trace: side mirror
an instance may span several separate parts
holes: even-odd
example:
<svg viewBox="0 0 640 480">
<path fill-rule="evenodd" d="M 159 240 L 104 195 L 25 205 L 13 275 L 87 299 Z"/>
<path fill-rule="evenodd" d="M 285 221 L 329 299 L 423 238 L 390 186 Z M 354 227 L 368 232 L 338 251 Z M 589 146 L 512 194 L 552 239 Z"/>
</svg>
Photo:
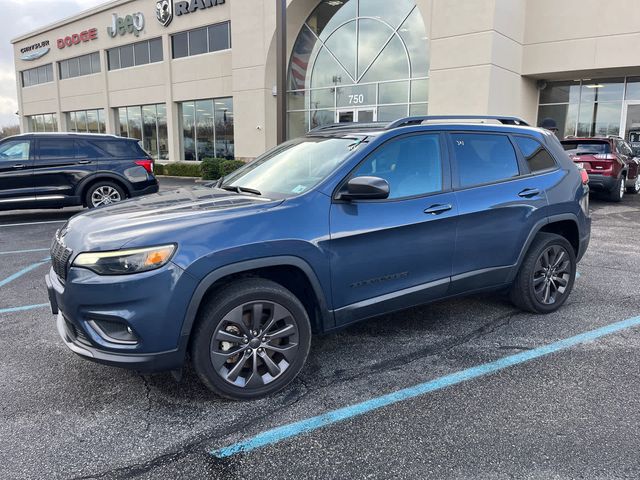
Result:
<svg viewBox="0 0 640 480">
<path fill-rule="evenodd" d="M 360 177 L 352 178 L 343 188 L 339 195 L 338 199 L 350 201 L 351 200 L 372 200 L 387 199 L 390 194 L 390 187 L 388 182 L 384 179 L 378 177 L 366 176 Z"/>
</svg>

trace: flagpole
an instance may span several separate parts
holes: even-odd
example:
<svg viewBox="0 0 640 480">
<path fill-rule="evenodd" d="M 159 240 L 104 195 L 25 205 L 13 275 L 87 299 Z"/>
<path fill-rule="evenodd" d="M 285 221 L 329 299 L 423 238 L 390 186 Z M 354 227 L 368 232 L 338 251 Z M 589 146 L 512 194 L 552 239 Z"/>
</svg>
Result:
<svg viewBox="0 0 640 480">
<path fill-rule="evenodd" d="M 286 139 L 286 89 L 287 61 L 286 57 L 287 35 L 286 27 L 287 23 L 286 14 L 286 0 L 276 0 L 276 16 L 277 52 L 277 140 L 278 144 L 283 143 Z"/>
</svg>

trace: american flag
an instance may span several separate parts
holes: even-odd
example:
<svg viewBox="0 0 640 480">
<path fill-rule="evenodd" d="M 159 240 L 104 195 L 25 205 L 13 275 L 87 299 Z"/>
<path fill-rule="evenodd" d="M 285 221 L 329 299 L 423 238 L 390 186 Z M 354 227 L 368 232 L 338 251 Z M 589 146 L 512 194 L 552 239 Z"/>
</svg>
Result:
<svg viewBox="0 0 640 480">
<path fill-rule="evenodd" d="M 303 28 L 294 48 L 291 61 L 290 90 L 299 90 L 306 89 L 307 70 L 312 52 L 316 42 L 316 37 L 306 25 Z"/>
</svg>

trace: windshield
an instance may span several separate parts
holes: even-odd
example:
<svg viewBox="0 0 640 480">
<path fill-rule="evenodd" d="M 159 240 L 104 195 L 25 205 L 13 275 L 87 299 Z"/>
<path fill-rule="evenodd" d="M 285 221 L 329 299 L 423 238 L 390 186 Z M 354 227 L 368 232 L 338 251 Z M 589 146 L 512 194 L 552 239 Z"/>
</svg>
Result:
<svg viewBox="0 0 640 480">
<path fill-rule="evenodd" d="M 351 136 L 347 137 L 304 137 L 283 144 L 230 175 L 222 184 L 222 188 L 234 187 L 248 191 L 260 192 L 265 195 L 278 194 L 287 197 L 300 195 L 313 188 L 324 179 L 350 156 L 366 138 L 365 136 Z"/>
<path fill-rule="evenodd" d="M 576 156 L 583 155 L 606 154 L 611 153 L 609 143 L 605 141 L 563 141 L 562 143 L 565 151 L 569 154 L 576 155 Z"/>
</svg>

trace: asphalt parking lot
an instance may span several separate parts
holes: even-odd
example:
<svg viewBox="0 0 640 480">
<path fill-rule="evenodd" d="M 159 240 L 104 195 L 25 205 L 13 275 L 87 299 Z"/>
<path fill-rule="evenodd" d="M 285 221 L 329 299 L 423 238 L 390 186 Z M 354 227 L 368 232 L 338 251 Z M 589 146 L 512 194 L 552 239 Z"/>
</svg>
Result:
<svg viewBox="0 0 640 480">
<path fill-rule="evenodd" d="M 364 413 L 354 410 L 348 419 L 287 438 L 273 434 L 263 448 L 224 457 L 220 450 L 270 430 L 428 382 L 439 382 L 458 372 L 532 351 L 640 315 L 640 247 L 640 196 L 627 196 L 620 205 L 592 199 L 594 225 L 591 247 L 579 268 L 580 276 L 568 304 L 557 313 L 543 317 L 521 313 L 499 296 L 487 295 L 444 302 L 377 319 L 314 340 L 308 362 L 300 377 L 281 394 L 255 402 L 237 403 L 213 397 L 189 370 L 180 384 L 167 374 L 145 375 L 93 364 L 71 354 L 58 338 L 48 306 L 44 282 L 50 238 L 63 221 L 79 210 L 0 213 L 0 479 L 159 479 L 180 478 L 351 479 L 362 478 L 603 479 L 640 477 L 640 327 L 629 326 L 591 340 L 563 346 L 559 351 L 508 366 Z M 181 182 L 163 181 L 163 188 L 175 188 Z"/>
</svg>

